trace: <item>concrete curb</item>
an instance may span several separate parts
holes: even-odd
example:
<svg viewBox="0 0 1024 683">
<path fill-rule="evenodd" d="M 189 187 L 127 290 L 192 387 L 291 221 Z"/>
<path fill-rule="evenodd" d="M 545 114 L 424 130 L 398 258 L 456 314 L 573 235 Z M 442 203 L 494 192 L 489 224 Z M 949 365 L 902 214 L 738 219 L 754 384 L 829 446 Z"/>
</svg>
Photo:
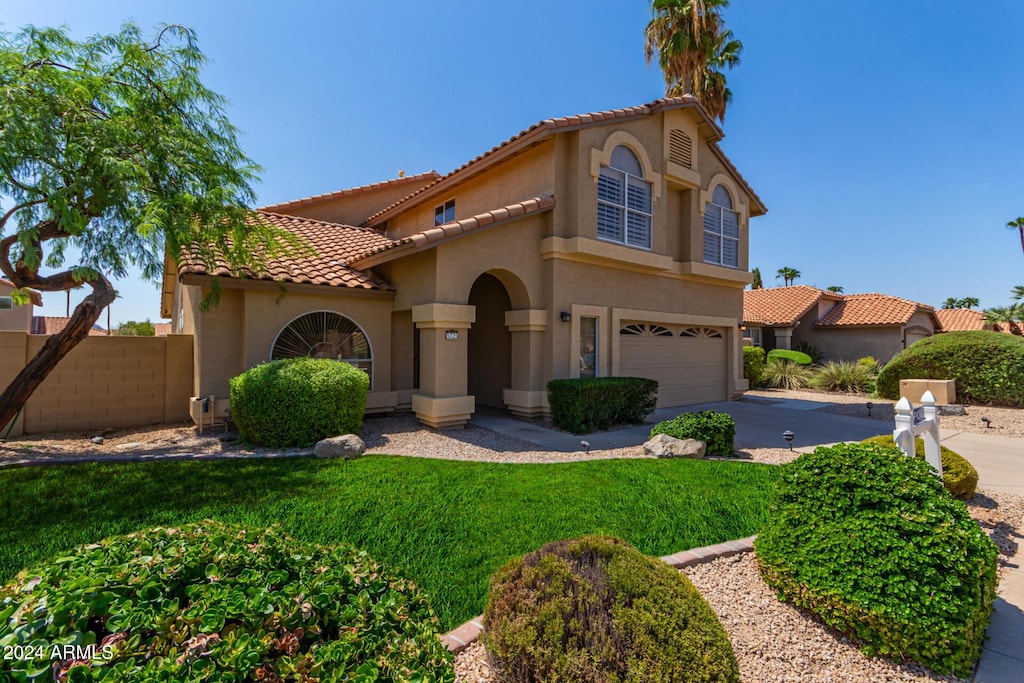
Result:
<svg viewBox="0 0 1024 683">
<path fill-rule="evenodd" d="M 674 568 L 678 569 L 708 562 L 716 559 L 734 556 L 741 553 L 753 551 L 753 545 L 756 535 L 744 538 L 704 547 L 696 548 L 659 558 L 664 562 Z M 439 636 L 443 644 L 454 654 L 460 653 L 477 640 L 485 629 L 483 622 L 483 616 L 479 615 L 461 625 L 455 629 Z"/>
<path fill-rule="evenodd" d="M 145 455 L 131 454 L 116 454 L 69 456 L 58 456 L 51 458 L 28 458 L 17 460 L 8 460 L 0 461 L 0 469 L 24 467 L 37 467 L 94 463 L 112 463 L 205 460 L 258 459 L 275 459 L 305 457 L 313 458 L 312 451 L 299 453 L 282 453 L 276 452 L 259 454 L 185 453 Z"/>
</svg>

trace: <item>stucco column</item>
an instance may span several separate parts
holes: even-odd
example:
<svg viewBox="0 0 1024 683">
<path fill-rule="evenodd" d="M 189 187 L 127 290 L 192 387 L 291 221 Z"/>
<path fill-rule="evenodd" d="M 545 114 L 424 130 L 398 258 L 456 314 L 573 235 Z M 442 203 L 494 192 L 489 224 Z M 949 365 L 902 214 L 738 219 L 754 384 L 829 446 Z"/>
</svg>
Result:
<svg viewBox="0 0 1024 683">
<path fill-rule="evenodd" d="M 421 422 L 433 428 L 463 427 L 475 410 L 475 398 L 468 395 L 467 373 L 468 363 L 468 338 L 467 331 L 475 320 L 475 306 L 451 304 L 431 303 L 412 307 L 412 319 L 420 335 L 420 390 L 412 398 L 412 408 Z"/>
<path fill-rule="evenodd" d="M 544 414 L 546 410 L 546 392 L 543 376 L 543 341 L 547 326 L 548 312 L 543 309 L 524 309 L 505 312 L 505 323 L 511 335 L 511 387 L 503 388 L 503 401 L 511 413 L 524 417 L 536 417 Z"/>
</svg>

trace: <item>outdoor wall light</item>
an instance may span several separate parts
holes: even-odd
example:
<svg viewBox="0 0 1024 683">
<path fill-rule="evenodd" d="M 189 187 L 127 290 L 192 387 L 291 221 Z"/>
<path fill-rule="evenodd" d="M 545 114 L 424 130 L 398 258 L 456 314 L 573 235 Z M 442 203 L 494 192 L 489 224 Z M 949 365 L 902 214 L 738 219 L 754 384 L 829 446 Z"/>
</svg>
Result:
<svg viewBox="0 0 1024 683">
<path fill-rule="evenodd" d="M 871 412 L 874 405 L 874 404 L 870 401 L 866 403 L 867 412 L 867 416 L 871 418 Z"/>
<path fill-rule="evenodd" d="M 566 311 L 561 311 L 560 318 L 563 323 L 567 323 L 571 321 L 571 316 L 570 312 Z"/>
<path fill-rule="evenodd" d="M 793 450 L 792 445 L 793 440 L 795 435 L 792 431 L 787 430 L 783 433 L 783 437 L 789 445 L 791 451 Z"/>
<path fill-rule="evenodd" d="M 454 341 L 459 339 L 459 330 L 445 330 L 445 339 L 449 341 Z"/>
</svg>

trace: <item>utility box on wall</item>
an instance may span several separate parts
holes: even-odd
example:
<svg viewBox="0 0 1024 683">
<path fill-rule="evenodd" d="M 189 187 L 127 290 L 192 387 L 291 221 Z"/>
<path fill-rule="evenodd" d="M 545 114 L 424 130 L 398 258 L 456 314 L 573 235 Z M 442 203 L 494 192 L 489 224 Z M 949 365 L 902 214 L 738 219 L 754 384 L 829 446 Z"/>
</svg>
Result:
<svg viewBox="0 0 1024 683">
<path fill-rule="evenodd" d="M 190 417 L 197 426 L 202 427 L 218 426 L 225 424 L 230 417 L 230 400 L 225 398 L 221 399 L 212 396 L 208 397 L 191 397 L 189 407 Z"/>
<path fill-rule="evenodd" d="M 921 404 L 921 398 L 926 391 L 931 391 L 935 398 L 936 404 L 945 405 L 956 403 L 955 380 L 913 379 L 900 380 L 900 397 L 908 399 L 912 404 L 917 405 Z"/>
</svg>

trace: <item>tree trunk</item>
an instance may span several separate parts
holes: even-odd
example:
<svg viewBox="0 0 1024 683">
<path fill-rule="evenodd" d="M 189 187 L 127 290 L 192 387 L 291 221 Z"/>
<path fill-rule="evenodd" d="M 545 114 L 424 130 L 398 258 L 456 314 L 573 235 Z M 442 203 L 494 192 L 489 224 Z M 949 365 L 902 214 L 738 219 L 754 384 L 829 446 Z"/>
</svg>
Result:
<svg viewBox="0 0 1024 683">
<path fill-rule="evenodd" d="M 5 429 L 34 392 L 65 356 L 80 342 L 88 336 L 90 330 L 99 318 L 103 310 L 115 300 L 116 293 L 109 281 L 101 275 L 96 280 L 87 282 L 94 290 L 75 309 L 66 327 L 60 332 L 48 338 L 41 349 L 27 364 L 0 396 L 0 428 Z"/>
<path fill-rule="evenodd" d="M 1021 226 L 1017 229 L 1019 229 L 1021 244 L 1022 252 L 1024 252 L 1024 226 Z"/>
</svg>

